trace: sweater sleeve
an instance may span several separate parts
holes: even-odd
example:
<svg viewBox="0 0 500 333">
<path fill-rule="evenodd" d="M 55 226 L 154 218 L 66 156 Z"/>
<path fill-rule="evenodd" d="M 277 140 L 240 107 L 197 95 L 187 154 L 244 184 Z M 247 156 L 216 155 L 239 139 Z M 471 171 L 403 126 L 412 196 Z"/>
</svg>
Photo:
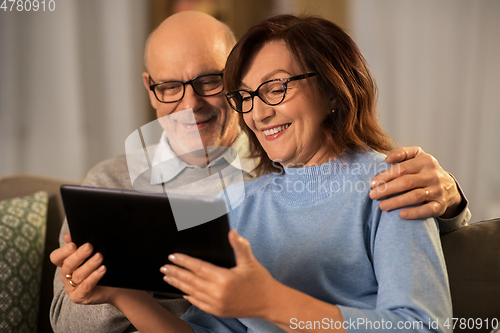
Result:
<svg viewBox="0 0 500 333">
<path fill-rule="evenodd" d="M 455 217 L 451 218 L 445 219 L 438 217 L 436 219 L 439 224 L 440 233 L 443 234 L 457 230 L 468 225 L 468 223 L 471 217 L 471 213 L 468 207 L 469 203 L 462 190 L 457 180 L 450 174 L 454 178 L 457 185 L 458 190 L 461 197 L 462 201 L 459 208 L 459 213 Z"/>
<path fill-rule="evenodd" d="M 54 278 L 54 294 L 50 311 L 50 316 L 51 324 L 55 332 L 84 332 L 105 333 L 138 332 L 135 328 L 123 314 L 123 313 L 113 306 L 108 304 L 88 305 L 82 305 L 73 303 L 65 291 L 65 288 L 60 276 L 60 269 L 57 267 Z M 116 158 L 102 162 L 95 166 L 88 174 L 82 184 L 86 186 L 114 188 L 131 189 L 130 179 L 128 174 L 125 156 Z M 155 298 L 162 306 L 174 314 L 180 316 L 188 308 L 189 304 L 185 299 L 159 299 Z M 59 241 L 61 246 L 65 245 L 63 234 L 70 231 L 66 219 L 61 229 Z"/>
<path fill-rule="evenodd" d="M 60 277 L 60 267 L 56 269 L 54 280 L 54 294 L 50 311 L 50 319 L 54 332 L 82 332 L 108 333 L 134 331 L 133 326 L 121 312 L 113 306 L 108 304 L 92 305 L 82 305 L 73 303 L 65 291 L 65 287 Z M 64 246 L 63 236 L 65 232 L 69 232 L 67 221 L 65 219 L 60 236 L 60 245 Z"/>
<path fill-rule="evenodd" d="M 108 304 L 94 305 L 82 305 L 73 303 L 65 291 L 65 287 L 60 277 L 60 270 L 59 266 L 56 270 L 54 278 L 54 294 L 50 311 L 50 318 L 52 326 L 55 332 L 85 332 L 108 333 L 134 331 L 133 327 L 123 314 L 113 306 Z M 85 186 L 118 188 L 123 186 L 127 181 L 126 166 L 123 162 L 123 157 L 113 159 L 101 162 L 91 169 L 81 184 Z M 65 245 L 63 238 L 64 233 L 69 232 L 69 228 L 66 219 L 62 227 L 59 240 L 61 247 Z M 112 169 L 118 170 L 118 173 L 111 172 Z"/>
<path fill-rule="evenodd" d="M 382 212 L 376 208 L 379 202 L 374 202 L 373 210 L 374 212 L 370 234 L 370 253 L 378 285 L 376 308 L 371 310 L 340 306 L 348 331 L 365 332 L 376 332 L 392 330 L 410 332 L 441 332 L 450 331 L 444 325 L 446 320 L 452 317 L 451 298 L 448 284 L 447 273 L 436 221 L 431 218 L 425 220 L 405 221 L 399 217 L 399 210 L 388 212 Z"/>
</svg>

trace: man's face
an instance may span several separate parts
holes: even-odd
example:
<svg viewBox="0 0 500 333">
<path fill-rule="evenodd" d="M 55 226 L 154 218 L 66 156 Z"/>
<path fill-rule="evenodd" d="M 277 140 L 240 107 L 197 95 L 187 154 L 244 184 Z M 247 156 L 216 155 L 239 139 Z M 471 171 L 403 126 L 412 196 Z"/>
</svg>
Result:
<svg viewBox="0 0 500 333">
<path fill-rule="evenodd" d="M 230 146 L 238 134 L 238 120 L 237 113 L 232 110 L 225 99 L 225 91 L 214 96 L 202 97 L 196 93 L 191 85 L 186 84 L 184 97 L 179 101 L 171 103 L 162 103 L 158 101 L 153 92 L 148 91 L 152 106 L 156 109 L 157 115 L 163 128 L 166 132 L 172 149 L 179 155 L 199 149 L 198 132 L 204 146 Z M 221 73 L 224 67 L 227 53 L 226 48 L 216 44 L 201 40 L 180 38 L 166 43 L 161 43 L 161 38 L 151 39 L 148 51 L 148 65 L 149 73 L 144 73 L 143 77 L 145 85 L 149 85 L 148 74 L 154 83 L 170 81 L 187 81 L 203 75 Z M 193 112 L 180 112 L 191 108 Z M 166 116 L 170 117 L 159 119 Z"/>
</svg>

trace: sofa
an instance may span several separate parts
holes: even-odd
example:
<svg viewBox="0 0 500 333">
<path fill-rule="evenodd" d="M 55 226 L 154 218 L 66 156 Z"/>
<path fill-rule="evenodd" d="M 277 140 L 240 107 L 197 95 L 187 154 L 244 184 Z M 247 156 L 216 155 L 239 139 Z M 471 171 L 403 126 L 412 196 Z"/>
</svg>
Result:
<svg viewBox="0 0 500 333">
<path fill-rule="evenodd" d="M 30 195 L 38 191 L 45 191 L 48 195 L 48 201 L 46 217 L 45 236 L 44 247 L 41 265 L 41 281 L 40 286 L 37 290 L 39 294 L 38 313 L 36 320 L 37 332 L 43 333 L 48 332 L 53 332 L 49 320 L 49 311 L 53 293 L 53 282 L 55 267 L 50 261 L 49 256 L 52 251 L 59 247 L 59 232 L 65 215 L 59 191 L 60 184 L 71 184 L 72 182 L 29 175 L 12 175 L 6 177 L 0 178 L 0 201 Z M 0 331 L 4 332 L 11 331 L 0 329 Z M 0 240 L 2 235 L 0 233 Z"/>
<path fill-rule="evenodd" d="M 491 331 L 491 322 L 500 319 L 500 218 L 475 223 L 470 226 L 442 236 L 441 239 L 449 276 L 455 322 L 455 331 L 462 331 L 487 332 Z M 39 309 L 37 327 L 39 332 L 52 332 L 49 320 L 49 312 L 52 295 L 52 284 L 55 266 L 50 263 L 49 253 L 58 247 L 58 241 L 59 231 L 64 218 L 64 211 L 59 191 L 60 185 L 71 183 L 56 179 L 51 179 L 28 175 L 14 175 L 0 178 L 0 201 L 10 198 L 25 196 L 41 190 L 48 192 L 48 202 L 45 244 L 42 267 L 42 277 L 39 291 Z M 473 324 L 469 318 L 475 320 Z M 449 325 L 453 325 L 452 319 Z"/>
<path fill-rule="evenodd" d="M 490 332 L 492 322 L 500 326 L 500 218 L 490 220 L 471 223 L 469 226 L 441 236 L 441 241 L 447 267 L 453 306 L 453 317 L 456 318 L 454 332 Z"/>
</svg>

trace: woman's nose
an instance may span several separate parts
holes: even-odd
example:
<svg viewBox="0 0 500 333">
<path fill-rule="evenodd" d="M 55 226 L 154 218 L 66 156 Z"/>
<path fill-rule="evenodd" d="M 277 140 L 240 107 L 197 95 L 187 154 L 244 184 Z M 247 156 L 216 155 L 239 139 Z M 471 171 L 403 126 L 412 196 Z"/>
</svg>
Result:
<svg viewBox="0 0 500 333">
<path fill-rule="evenodd" d="M 262 122 L 266 120 L 267 118 L 272 117 L 275 113 L 274 107 L 266 104 L 260 98 L 256 96 L 255 98 L 254 96 L 254 103 L 252 111 L 251 109 L 252 119 L 256 122 Z"/>
</svg>

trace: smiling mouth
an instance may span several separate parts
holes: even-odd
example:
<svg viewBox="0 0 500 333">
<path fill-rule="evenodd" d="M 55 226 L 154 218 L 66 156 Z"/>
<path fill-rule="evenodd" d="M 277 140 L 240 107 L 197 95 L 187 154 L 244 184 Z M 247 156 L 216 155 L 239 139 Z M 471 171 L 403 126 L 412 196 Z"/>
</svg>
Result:
<svg viewBox="0 0 500 333">
<path fill-rule="evenodd" d="M 266 136 L 268 136 L 276 134 L 288 128 L 291 124 L 289 123 L 287 124 L 282 125 L 269 129 L 263 131 Z"/>
<path fill-rule="evenodd" d="M 202 129 L 206 125 L 209 123 L 210 119 L 207 119 L 209 120 L 193 123 L 180 123 L 181 126 L 187 131 L 193 131 Z"/>
</svg>

